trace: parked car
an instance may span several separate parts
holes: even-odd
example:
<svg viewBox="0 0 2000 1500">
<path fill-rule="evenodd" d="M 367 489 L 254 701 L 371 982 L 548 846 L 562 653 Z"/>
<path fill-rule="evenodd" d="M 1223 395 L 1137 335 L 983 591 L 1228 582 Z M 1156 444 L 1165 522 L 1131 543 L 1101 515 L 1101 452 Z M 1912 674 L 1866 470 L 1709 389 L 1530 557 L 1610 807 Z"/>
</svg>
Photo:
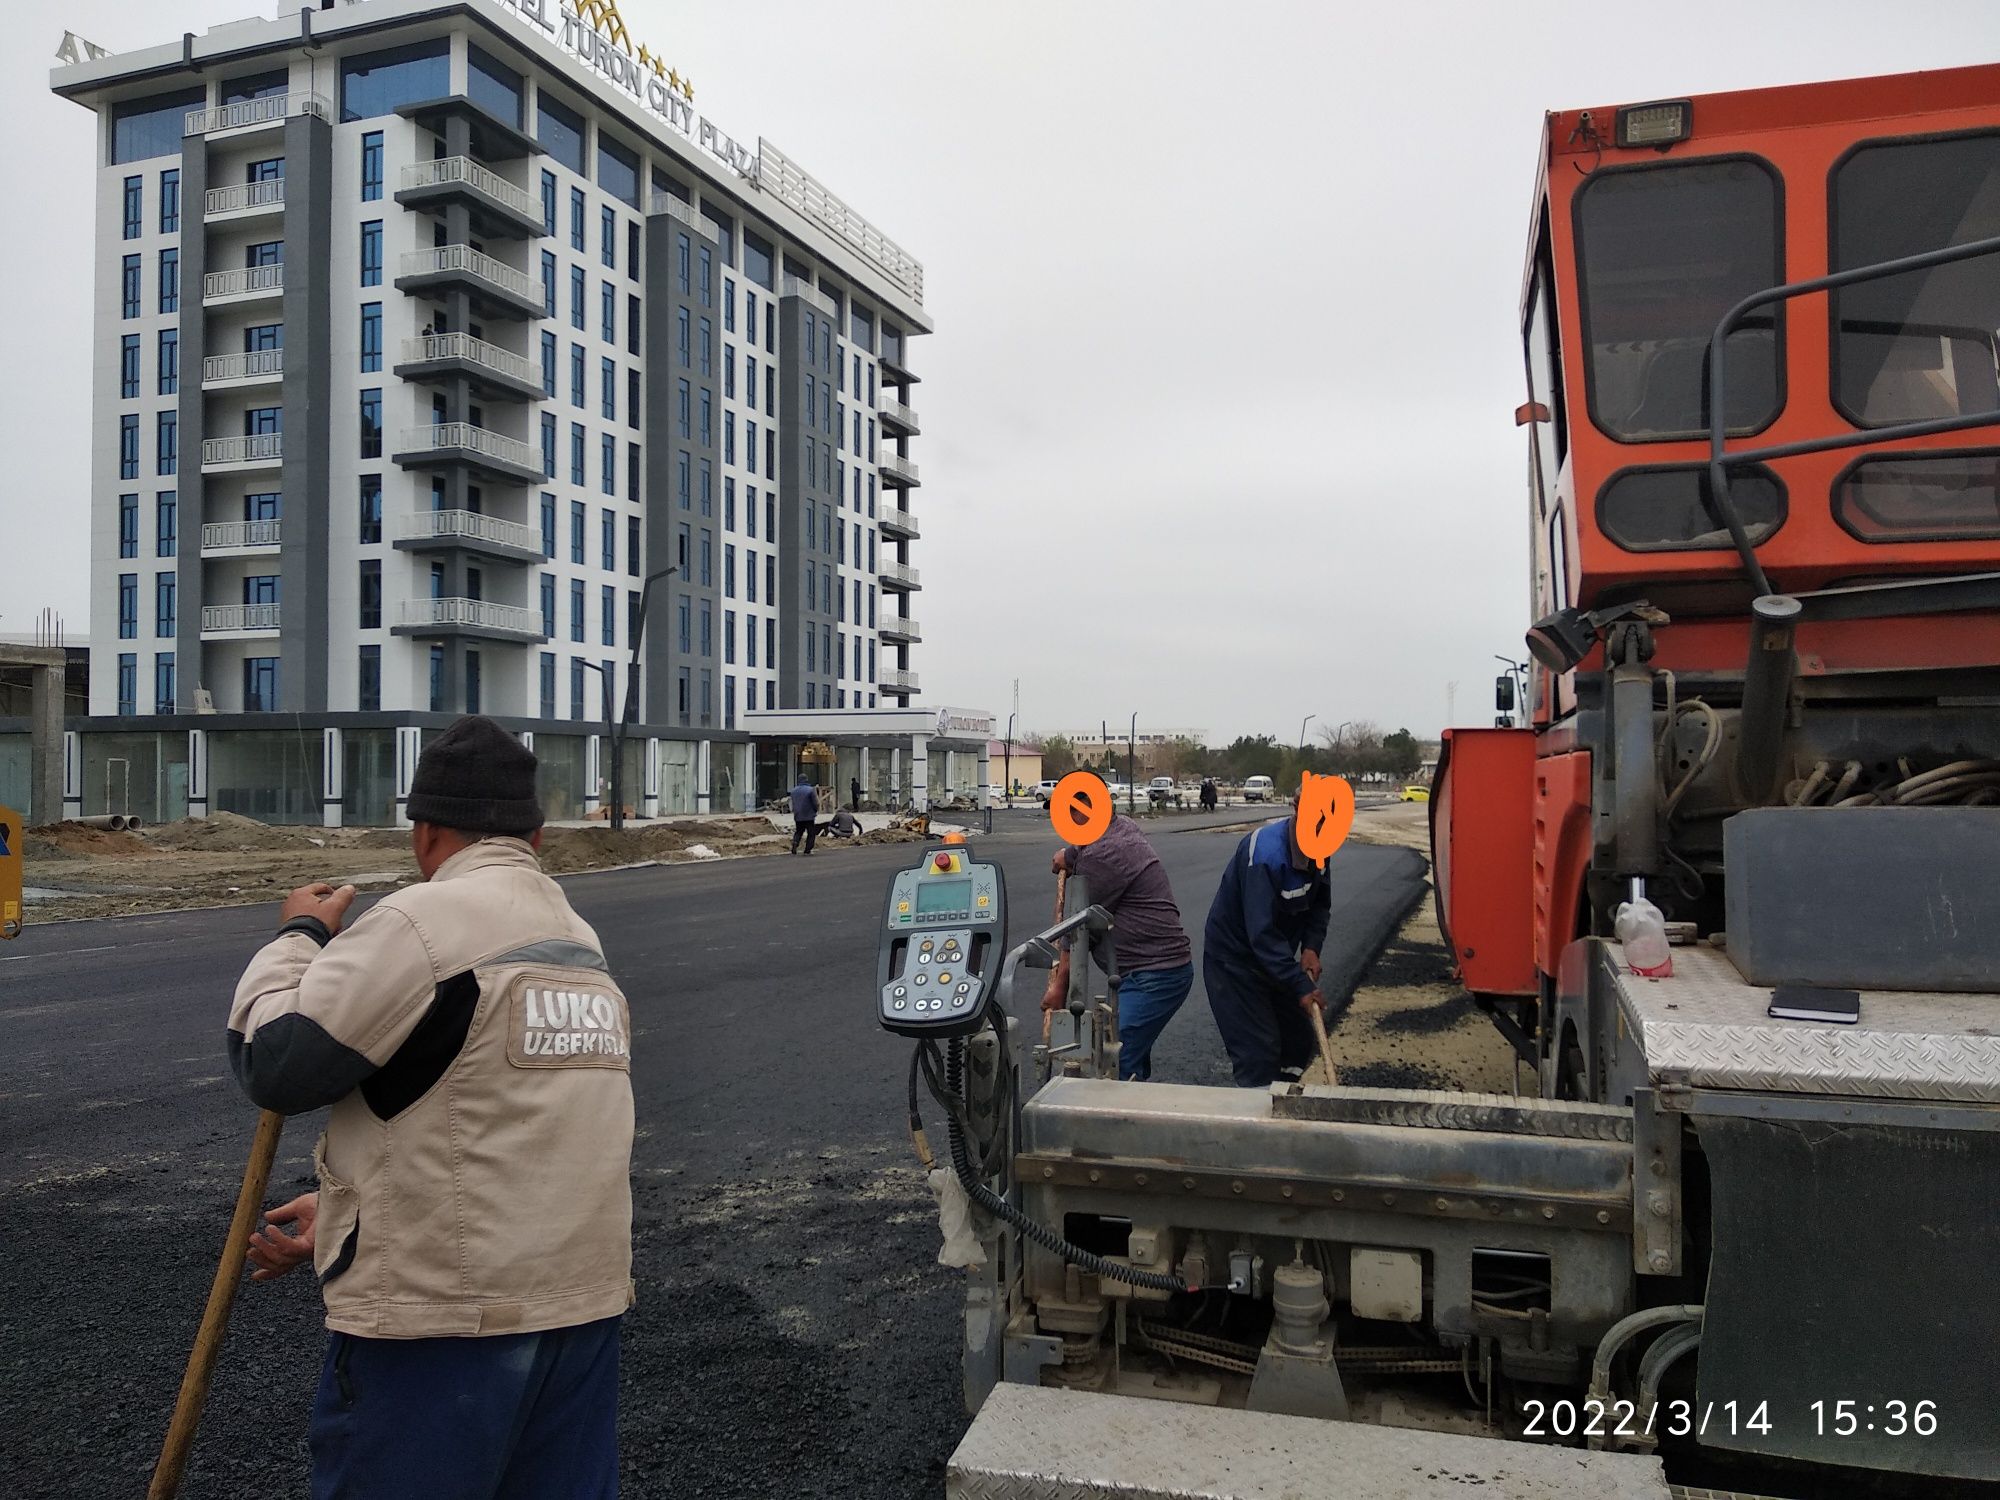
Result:
<svg viewBox="0 0 2000 1500">
<path fill-rule="evenodd" d="M 1242 794 L 1245 802 L 1266 802 L 1275 800 L 1275 783 L 1269 775 L 1255 775 L 1245 779 L 1242 788 Z"/>
<path fill-rule="evenodd" d="M 1430 798 L 1430 792 L 1428 787 L 1417 784 L 1412 784 L 1403 786 L 1397 799 L 1402 802 L 1412 802 L 1427 803 Z"/>
<path fill-rule="evenodd" d="M 1145 793 L 1150 804 L 1155 807 L 1163 807 L 1169 804 L 1180 805 L 1183 796 L 1172 777 L 1163 775 L 1152 778 Z"/>
<path fill-rule="evenodd" d="M 1036 799 L 1045 804 L 1049 801 L 1058 783 L 1058 779 L 1045 779 L 1038 782 L 1034 792 Z"/>
</svg>

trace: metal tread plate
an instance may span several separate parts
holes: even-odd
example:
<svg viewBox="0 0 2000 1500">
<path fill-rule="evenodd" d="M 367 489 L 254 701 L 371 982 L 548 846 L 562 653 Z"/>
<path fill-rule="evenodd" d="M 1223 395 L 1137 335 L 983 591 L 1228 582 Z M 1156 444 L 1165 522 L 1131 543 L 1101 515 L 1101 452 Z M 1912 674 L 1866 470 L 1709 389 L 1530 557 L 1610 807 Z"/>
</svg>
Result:
<svg viewBox="0 0 2000 1500">
<path fill-rule="evenodd" d="M 993 1390 L 948 1464 L 947 1500 L 1299 1500 L 1305 1496 L 1338 1495 L 1344 1500 L 1431 1500 L 1441 1494 L 1477 1493 L 1484 1500 L 1664 1500 L 1670 1496 L 1657 1458 L 1599 1453 L 1490 1439 L 1002 1383 Z"/>
<path fill-rule="evenodd" d="M 1674 975 L 1667 979 L 1646 979 L 1618 968 L 1607 954 L 1626 1020 L 1640 1040 L 1652 1081 L 1701 1087 L 1970 1102 L 2000 1102 L 2000 996 L 1894 991 L 1863 991 L 1859 1022 L 1843 1024 L 1779 1020 L 1767 1015 L 1771 989 L 1746 983 L 1724 954 L 1701 946 L 1673 950 Z"/>
<path fill-rule="evenodd" d="M 1509 1133 L 1576 1139 L 1630 1142 L 1634 1136 L 1630 1109 L 1591 1103 L 1439 1090 L 1363 1088 L 1320 1084 L 1284 1083 L 1271 1085 L 1273 1117 L 1419 1128 Z"/>
</svg>

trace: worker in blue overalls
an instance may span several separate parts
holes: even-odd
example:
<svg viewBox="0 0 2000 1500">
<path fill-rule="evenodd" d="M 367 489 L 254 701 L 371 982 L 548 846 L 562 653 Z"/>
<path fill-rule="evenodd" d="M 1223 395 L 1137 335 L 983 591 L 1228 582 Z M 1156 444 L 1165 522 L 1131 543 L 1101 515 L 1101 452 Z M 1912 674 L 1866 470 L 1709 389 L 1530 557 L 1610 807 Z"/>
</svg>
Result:
<svg viewBox="0 0 2000 1500">
<path fill-rule="evenodd" d="M 1204 930 L 1203 976 L 1209 1004 L 1229 1055 L 1236 1085 L 1263 1088 L 1281 1077 L 1296 1080 L 1315 1057 L 1316 1037 L 1308 1007 L 1325 1005 L 1319 991 L 1321 947 L 1331 918 L 1328 875 L 1299 849 L 1295 813 L 1263 825 L 1241 839 L 1219 885 Z"/>
</svg>

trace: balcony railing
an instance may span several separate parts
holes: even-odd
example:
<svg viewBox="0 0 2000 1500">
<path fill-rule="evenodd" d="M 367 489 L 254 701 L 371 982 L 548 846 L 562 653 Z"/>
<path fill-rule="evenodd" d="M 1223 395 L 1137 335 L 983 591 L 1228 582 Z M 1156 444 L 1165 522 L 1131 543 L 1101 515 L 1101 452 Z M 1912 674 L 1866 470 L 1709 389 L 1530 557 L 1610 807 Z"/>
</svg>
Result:
<svg viewBox="0 0 2000 1500">
<path fill-rule="evenodd" d="M 878 402 L 879 415 L 885 420 L 897 423 L 912 431 L 920 429 L 917 415 L 910 406 L 900 401 L 884 396 Z"/>
<path fill-rule="evenodd" d="M 275 603 L 204 606 L 201 615 L 201 629 L 203 633 L 261 630 L 275 631 L 280 628 L 280 605 Z"/>
<path fill-rule="evenodd" d="M 281 376 L 283 372 L 283 348 L 270 349 L 204 357 L 203 365 L 203 381 L 205 385 L 238 380 Z"/>
<path fill-rule="evenodd" d="M 539 387 L 539 374 L 529 359 L 463 333 L 446 333 L 406 338 L 402 345 L 402 362 L 408 364 L 461 360 L 477 364 L 520 382 Z"/>
<path fill-rule="evenodd" d="M 412 453 L 450 449 L 465 450 L 515 466 L 541 471 L 541 456 L 530 444 L 465 422 L 445 422 L 404 429 L 399 451 Z"/>
<path fill-rule="evenodd" d="M 885 452 L 880 455 L 879 464 L 881 472 L 886 476 L 896 476 L 912 484 L 920 483 L 918 466 L 912 461 L 893 452 Z"/>
<path fill-rule="evenodd" d="M 891 529 L 899 531 L 910 537 L 917 537 L 921 535 L 919 526 L 913 514 L 906 509 L 894 506 L 882 506 L 879 515 L 880 523 L 884 529 Z"/>
<path fill-rule="evenodd" d="M 284 265 L 280 263 L 206 273 L 204 277 L 204 300 L 212 300 L 233 296 L 282 292 L 284 284 Z"/>
<path fill-rule="evenodd" d="M 278 178 L 237 184 L 209 189 L 204 194 L 204 216 L 211 218 L 227 213 L 284 206 L 285 200 L 285 179 Z"/>
<path fill-rule="evenodd" d="M 540 221 L 540 204 L 525 190 L 469 157 L 453 156 L 408 164 L 401 171 L 401 188 L 406 191 L 456 183 L 462 184 L 522 216 Z"/>
<path fill-rule="evenodd" d="M 542 633 L 539 610 L 464 597 L 428 597 L 401 602 L 401 623 L 407 627 L 453 626 L 501 631 L 540 638 Z"/>
<path fill-rule="evenodd" d="M 184 117 L 184 136 L 205 135 L 213 132 L 274 123 L 296 115 L 312 115 L 329 120 L 333 118 L 332 104 L 328 99 L 315 93 L 304 92 L 274 95 L 188 112 Z"/>
<path fill-rule="evenodd" d="M 653 193 L 648 201 L 648 215 L 668 215 L 687 225 L 713 241 L 720 241 L 722 232 L 718 222 L 700 213 L 674 195 L 667 193 Z"/>
<path fill-rule="evenodd" d="M 834 316 L 835 306 L 831 298 L 819 291 L 804 279 L 793 275 L 785 275 L 781 283 L 781 295 L 788 297 L 796 296 L 829 317 Z"/>
<path fill-rule="evenodd" d="M 466 510 L 437 510 L 415 512 L 399 518 L 395 529 L 399 540 L 418 540 L 452 538 L 482 541 L 542 554 L 542 537 L 540 531 L 528 525 Z"/>
<path fill-rule="evenodd" d="M 406 277 L 452 273 L 467 274 L 487 282 L 523 300 L 537 300 L 538 294 L 529 275 L 463 243 L 404 252 L 401 261 L 401 274 Z"/>
<path fill-rule="evenodd" d="M 204 467 L 241 463 L 266 463 L 282 461 L 282 434 L 274 433 L 204 439 L 202 445 L 202 463 Z"/>
<path fill-rule="evenodd" d="M 919 587 L 921 583 L 920 570 L 910 565 L 891 561 L 880 564 L 879 575 L 882 583 L 895 583 L 910 587 Z"/>
<path fill-rule="evenodd" d="M 921 628 L 919 622 L 913 618 L 906 616 L 899 617 L 889 616 L 882 619 L 878 631 L 885 636 L 896 636 L 915 641 L 921 639 Z"/>
<path fill-rule="evenodd" d="M 201 547 L 204 552 L 252 547 L 279 545 L 281 523 L 277 518 L 237 522 L 204 524 L 201 533 Z"/>
<path fill-rule="evenodd" d="M 913 671 L 900 669 L 886 669 L 878 672 L 878 686 L 887 691 L 913 693 L 919 690 L 918 674 Z"/>
</svg>

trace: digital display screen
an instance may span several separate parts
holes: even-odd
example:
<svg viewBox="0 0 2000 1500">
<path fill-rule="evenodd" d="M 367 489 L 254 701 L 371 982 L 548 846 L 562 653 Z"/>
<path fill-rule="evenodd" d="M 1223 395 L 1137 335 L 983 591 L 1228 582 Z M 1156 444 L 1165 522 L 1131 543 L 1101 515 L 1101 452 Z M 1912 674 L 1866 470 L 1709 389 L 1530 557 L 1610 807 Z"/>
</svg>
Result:
<svg viewBox="0 0 2000 1500">
<path fill-rule="evenodd" d="M 916 910 L 918 914 L 969 913 L 972 882 L 969 878 L 948 880 L 925 879 L 918 882 L 916 897 Z"/>
</svg>

